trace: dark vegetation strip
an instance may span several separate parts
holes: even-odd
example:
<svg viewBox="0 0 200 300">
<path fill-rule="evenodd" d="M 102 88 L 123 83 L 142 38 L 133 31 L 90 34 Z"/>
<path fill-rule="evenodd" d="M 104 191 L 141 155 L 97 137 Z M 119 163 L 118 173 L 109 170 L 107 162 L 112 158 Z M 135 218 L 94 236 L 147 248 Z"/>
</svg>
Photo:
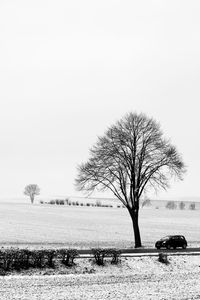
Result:
<svg viewBox="0 0 200 300">
<path fill-rule="evenodd" d="M 93 258 L 96 264 L 103 266 L 105 263 L 105 259 L 109 258 L 110 262 L 113 264 L 118 264 L 120 260 L 120 257 L 155 256 L 164 257 L 178 255 L 200 255 L 200 248 L 194 248 L 183 250 L 161 250 L 149 249 L 150 250 L 148 253 L 148 249 L 141 249 L 136 251 L 131 251 L 127 249 L 125 251 L 114 248 L 95 248 L 91 249 L 86 253 L 81 250 L 73 249 L 45 249 L 35 250 L 15 248 L 0 248 L 0 275 L 5 275 L 9 272 L 15 271 L 26 270 L 32 268 L 54 268 L 59 267 L 60 264 L 67 267 L 71 267 L 75 265 L 74 260 L 78 258 Z"/>
<path fill-rule="evenodd" d="M 6 272 L 25 270 L 32 268 L 55 268 L 60 263 L 67 267 L 71 267 L 75 264 L 74 261 L 76 258 L 81 257 L 77 249 L 61 249 L 55 250 L 49 249 L 31 250 L 27 249 L 11 248 L 1 248 L 0 253 L 0 275 L 5 275 L 8 273 Z M 111 263 L 116 265 L 119 261 L 119 258 L 121 254 L 120 250 L 112 248 L 107 249 L 99 248 L 94 248 L 96 249 L 91 249 L 91 253 L 94 260 L 98 265 L 104 265 L 105 259 L 107 257 L 111 258 Z"/>
</svg>

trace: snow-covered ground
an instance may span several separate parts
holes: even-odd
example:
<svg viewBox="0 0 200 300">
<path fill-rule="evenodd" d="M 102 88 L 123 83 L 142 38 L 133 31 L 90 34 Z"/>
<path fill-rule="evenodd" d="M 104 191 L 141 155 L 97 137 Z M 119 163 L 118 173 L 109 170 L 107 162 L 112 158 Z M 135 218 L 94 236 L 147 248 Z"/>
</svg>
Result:
<svg viewBox="0 0 200 300">
<path fill-rule="evenodd" d="M 89 207 L 53 205 L 36 205 L 26 204 L 0 203 L 0 245 L 8 245 L 19 246 L 17 245 L 40 247 L 72 247 L 76 248 L 107 247 L 127 248 L 134 247 L 134 240 L 133 229 L 131 219 L 126 209 L 118 208 Z M 155 241 L 166 235 L 173 234 L 184 234 L 188 242 L 188 246 L 200 246 L 199 238 L 200 226 L 200 210 L 193 211 L 186 209 L 182 211 L 178 209 L 174 210 L 149 208 L 145 208 L 140 210 L 139 222 L 140 226 L 142 242 L 144 246 L 150 247 L 154 247 Z"/>
<path fill-rule="evenodd" d="M 70 269 L 66 268 L 53 270 L 31 271 L 26 272 L 22 275 L 18 274 L 2 277 L 0 277 L 0 300 L 54 300 L 89 300 L 93 299 L 98 300 L 111 299 L 119 300 L 134 299 L 138 300 L 153 299 L 185 300 L 200 299 L 200 256 L 169 256 L 169 264 L 166 265 L 159 262 L 157 257 L 122 258 L 120 265 L 112 265 L 108 262 L 104 267 L 96 266 L 90 259 L 78 259 L 76 266 Z"/>
</svg>

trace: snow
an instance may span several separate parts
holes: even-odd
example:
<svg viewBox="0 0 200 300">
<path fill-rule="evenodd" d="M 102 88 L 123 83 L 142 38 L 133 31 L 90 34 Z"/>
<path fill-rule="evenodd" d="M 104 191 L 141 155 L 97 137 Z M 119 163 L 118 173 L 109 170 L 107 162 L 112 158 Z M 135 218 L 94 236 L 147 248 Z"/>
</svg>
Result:
<svg viewBox="0 0 200 300">
<path fill-rule="evenodd" d="M 76 259 L 76 265 L 72 268 L 60 268 L 49 270 L 35 270 L 27 271 L 22 274 L 18 273 L 0 278 L 0 300 L 29 300 L 27 299 L 35 300 L 56 300 L 87 300 L 96 299 L 94 300 L 114 299 L 118 300 L 131 299 L 143 300 L 148 299 L 170 300 L 175 299 L 187 300 L 192 299 L 200 299 L 200 255 L 191 256 L 168 256 L 170 264 L 166 265 L 158 262 L 158 257 L 148 257 L 122 258 L 120 265 L 111 265 L 108 260 L 105 266 L 98 266 L 94 264 L 93 260 L 87 259 Z"/>
</svg>

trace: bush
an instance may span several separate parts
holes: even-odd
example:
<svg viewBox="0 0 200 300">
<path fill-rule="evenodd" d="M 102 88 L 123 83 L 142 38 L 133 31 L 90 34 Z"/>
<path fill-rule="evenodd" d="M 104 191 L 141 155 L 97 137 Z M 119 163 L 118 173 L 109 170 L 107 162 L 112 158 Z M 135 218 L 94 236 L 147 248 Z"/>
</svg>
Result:
<svg viewBox="0 0 200 300">
<path fill-rule="evenodd" d="M 179 204 L 179 208 L 180 210 L 184 210 L 185 208 L 185 204 L 182 200 Z"/>
<path fill-rule="evenodd" d="M 90 203 L 86 203 L 86 206 L 90 206 Z"/>
<path fill-rule="evenodd" d="M 119 258 L 121 255 L 121 251 L 117 249 L 113 248 L 92 248 L 91 251 L 94 257 L 95 261 L 97 265 L 104 265 L 104 258 L 106 257 L 110 257 L 112 258 L 111 263 L 114 264 L 118 264 L 119 262 Z"/>
<path fill-rule="evenodd" d="M 27 249 L 15 249 L 13 250 L 14 260 L 13 265 L 13 269 L 17 270 L 24 269 L 28 269 L 30 266 L 30 262 L 29 262 L 31 255 L 31 251 Z"/>
<path fill-rule="evenodd" d="M 5 271 L 17 270 L 24 269 L 28 269 L 30 265 L 29 264 L 29 258 L 31 254 L 31 252 L 30 251 L 26 249 L 22 249 L 14 248 L 6 249 L 2 248 L 0 251 L 0 268 L 4 270 Z"/>
<path fill-rule="evenodd" d="M 42 200 L 40 200 L 40 204 L 44 204 L 44 201 Z"/>
<path fill-rule="evenodd" d="M 159 256 L 158 258 L 159 262 L 166 264 L 169 264 L 168 257 L 167 259 L 167 254 L 163 253 L 159 253 L 158 257 Z"/>
<path fill-rule="evenodd" d="M 31 250 L 30 263 L 33 268 L 41 268 L 45 267 L 45 250 L 33 250 L 32 252 Z"/>
<path fill-rule="evenodd" d="M 3 269 L 5 271 L 9 271 L 13 269 L 13 266 L 15 258 L 15 253 L 13 249 L 12 248 L 10 249 L 6 249 L 2 248 L 0 251 L 0 265 L 1 269 Z"/>
<path fill-rule="evenodd" d="M 106 249 L 106 256 L 111 256 L 112 260 L 111 261 L 112 264 L 117 264 L 119 263 L 119 259 L 121 255 L 121 250 L 113 248 L 109 248 L 111 249 Z"/>
<path fill-rule="evenodd" d="M 70 266 L 74 265 L 74 259 L 79 256 L 78 251 L 75 249 L 62 249 L 58 250 L 58 255 L 61 259 L 62 264 L 63 264 L 68 267 L 72 267 Z"/>
<path fill-rule="evenodd" d="M 147 198 L 143 200 L 142 205 L 141 203 L 142 208 L 146 206 L 148 207 L 152 205 L 151 202 L 151 200 Z"/>
<path fill-rule="evenodd" d="M 100 200 L 96 200 L 96 205 L 97 207 L 101 207 L 102 205 L 101 201 Z"/>
<path fill-rule="evenodd" d="M 190 210 L 195 210 L 196 208 L 195 203 L 194 202 L 190 204 L 189 207 Z"/>
<path fill-rule="evenodd" d="M 176 205 L 174 201 L 168 201 L 166 205 L 166 208 L 171 209 L 176 209 L 177 206 Z"/>
<path fill-rule="evenodd" d="M 92 248 L 91 251 L 94 257 L 95 261 L 97 265 L 104 265 L 104 258 L 106 254 L 106 250 L 101 248 Z"/>
<path fill-rule="evenodd" d="M 46 263 L 47 267 L 52 268 L 56 267 L 55 266 L 54 258 L 56 257 L 57 253 L 57 251 L 55 250 L 50 249 L 48 250 L 43 251 L 45 252 L 45 257 L 47 262 Z"/>
<path fill-rule="evenodd" d="M 49 204 L 55 205 L 56 203 L 56 201 L 54 200 L 50 200 Z"/>
</svg>

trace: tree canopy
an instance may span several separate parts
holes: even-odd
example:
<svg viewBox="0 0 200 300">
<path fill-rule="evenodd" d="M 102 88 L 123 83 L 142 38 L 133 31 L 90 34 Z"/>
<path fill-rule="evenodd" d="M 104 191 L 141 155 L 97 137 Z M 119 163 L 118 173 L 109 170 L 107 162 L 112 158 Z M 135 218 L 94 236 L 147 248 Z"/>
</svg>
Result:
<svg viewBox="0 0 200 300">
<path fill-rule="evenodd" d="M 31 201 L 32 204 L 34 201 L 35 196 L 40 194 L 40 189 L 38 185 L 36 184 L 30 184 L 26 186 L 24 192 L 24 194 L 30 197 Z"/>
</svg>

